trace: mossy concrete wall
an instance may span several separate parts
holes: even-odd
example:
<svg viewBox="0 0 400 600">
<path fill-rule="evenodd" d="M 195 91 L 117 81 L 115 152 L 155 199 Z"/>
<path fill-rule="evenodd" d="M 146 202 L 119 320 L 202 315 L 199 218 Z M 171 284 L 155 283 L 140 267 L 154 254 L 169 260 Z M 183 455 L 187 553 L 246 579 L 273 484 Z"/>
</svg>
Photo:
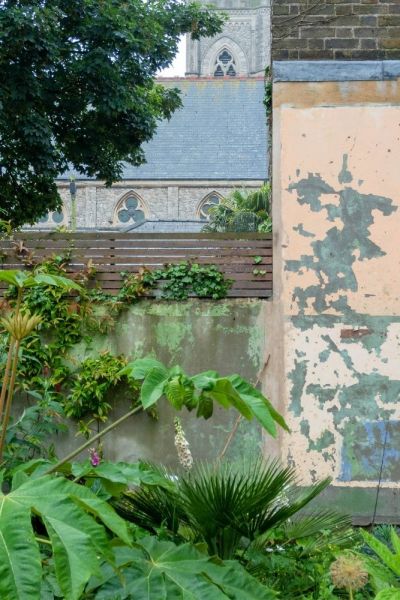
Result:
<svg viewBox="0 0 400 600">
<path fill-rule="evenodd" d="M 283 460 L 294 465 L 304 480 L 310 482 L 325 476 L 333 477 L 333 485 L 328 494 L 335 506 L 339 505 L 364 521 L 383 519 L 400 520 L 400 401 L 400 282 L 399 277 L 400 255 L 399 235 L 400 213 L 399 159 L 400 153 L 400 85 L 394 78 L 393 64 L 380 66 L 374 81 L 349 81 L 349 64 L 337 63 L 322 76 L 318 65 L 309 63 L 300 82 L 297 71 L 292 72 L 296 81 L 291 81 L 289 67 L 274 85 L 274 291 L 277 316 L 274 320 L 274 339 L 284 338 L 275 374 L 280 386 L 278 396 L 292 431 L 291 435 L 282 435 L 281 452 Z M 392 80 L 385 80 L 390 70 Z"/>
<path fill-rule="evenodd" d="M 174 303 L 149 300 L 133 305 L 119 319 L 114 330 L 106 336 L 97 336 L 89 346 L 83 343 L 74 350 L 74 359 L 78 362 L 88 356 L 106 350 L 116 354 L 123 354 L 131 359 L 151 354 L 169 366 L 179 364 L 190 374 L 213 368 L 223 374 L 239 373 L 255 384 L 259 375 L 265 377 L 269 338 L 268 334 L 271 305 L 268 301 L 256 300 L 230 300 L 215 302 L 196 300 Z M 104 454 L 108 459 L 132 461 L 143 458 L 171 465 L 176 464 L 177 459 L 173 441 L 173 418 L 176 414 L 167 406 L 165 401 L 161 401 L 158 422 L 144 414 L 132 417 L 104 438 Z M 221 451 L 237 417 L 235 410 L 226 411 L 218 407 L 210 420 L 199 419 L 186 411 L 180 413 L 195 460 L 211 460 L 216 458 Z M 245 457 L 259 456 L 262 442 L 261 430 L 255 423 L 242 421 L 227 455 L 231 460 L 241 460 Z M 57 444 L 58 455 L 62 456 L 83 440 L 70 434 L 58 437 Z M 116 419 L 129 409 L 129 401 L 117 393 L 113 400 L 114 408 L 111 418 Z"/>
</svg>

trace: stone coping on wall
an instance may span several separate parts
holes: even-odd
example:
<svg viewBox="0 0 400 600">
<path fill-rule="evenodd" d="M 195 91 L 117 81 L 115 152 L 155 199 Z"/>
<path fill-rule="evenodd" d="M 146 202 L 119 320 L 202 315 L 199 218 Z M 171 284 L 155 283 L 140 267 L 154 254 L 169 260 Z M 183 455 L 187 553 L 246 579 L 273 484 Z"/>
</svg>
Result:
<svg viewBox="0 0 400 600">
<path fill-rule="evenodd" d="M 273 61 L 273 82 L 316 82 L 339 81 L 372 81 L 395 80 L 400 78 L 400 60 L 376 60 L 360 61 L 324 60 L 318 61 L 314 60 L 310 61 L 306 60 L 301 61 L 295 60 L 289 61 Z"/>
</svg>

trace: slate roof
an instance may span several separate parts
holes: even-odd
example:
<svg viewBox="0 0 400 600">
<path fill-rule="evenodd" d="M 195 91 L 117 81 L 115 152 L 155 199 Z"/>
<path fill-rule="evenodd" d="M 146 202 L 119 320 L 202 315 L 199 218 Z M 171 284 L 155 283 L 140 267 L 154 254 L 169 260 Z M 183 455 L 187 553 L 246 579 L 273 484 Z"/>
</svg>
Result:
<svg viewBox="0 0 400 600">
<path fill-rule="evenodd" d="M 159 80 L 166 86 L 180 88 L 182 95 L 183 107 L 175 112 L 170 121 L 161 122 L 153 139 L 143 146 L 147 162 L 139 167 L 127 165 L 124 171 L 123 179 L 143 180 L 163 180 L 167 179 L 190 180 L 265 180 L 268 172 L 266 115 L 263 103 L 264 91 L 264 80 L 255 78 L 219 79 L 182 79 Z"/>
</svg>

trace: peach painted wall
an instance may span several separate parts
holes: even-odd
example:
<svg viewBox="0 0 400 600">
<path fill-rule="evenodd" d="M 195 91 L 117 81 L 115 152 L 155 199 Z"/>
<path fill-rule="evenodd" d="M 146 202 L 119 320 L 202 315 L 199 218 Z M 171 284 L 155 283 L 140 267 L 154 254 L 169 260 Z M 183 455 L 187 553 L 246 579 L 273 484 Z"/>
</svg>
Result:
<svg viewBox="0 0 400 600">
<path fill-rule="evenodd" d="M 273 144 L 274 168 L 274 290 L 277 313 L 275 332 L 280 358 L 275 360 L 274 375 L 280 379 L 279 399 L 293 433 L 281 438 L 281 453 L 284 460 L 294 464 L 306 483 L 331 475 L 334 487 L 364 489 L 362 514 L 368 514 L 374 502 L 377 479 L 382 478 L 382 488 L 398 488 L 400 484 L 400 92 L 398 82 L 305 83 L 274 83 Z M 379 511 L 383 514 L 389 510 L 383 495 Z"/>
</svg>

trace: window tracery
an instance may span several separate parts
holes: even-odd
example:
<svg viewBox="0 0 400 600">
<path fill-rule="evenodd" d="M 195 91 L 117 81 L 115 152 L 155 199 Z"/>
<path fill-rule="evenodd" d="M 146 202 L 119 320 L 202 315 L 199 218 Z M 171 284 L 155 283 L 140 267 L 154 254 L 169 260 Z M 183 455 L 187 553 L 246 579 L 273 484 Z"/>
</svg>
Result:
<svg viewBox="0 0 400 600">
<path fill-rule="evenodd" d="M 200 219 L 204 221 L 209 220 L 209 211 L 214 207 L 220 203 L 221 197 L 217 193 L 213 192 L 213 193 L 207 195 L 202 201 L 199 206 L 198 212 Z"/>
<path fill-rule="evenodd" d="M 115 212 L 115 217 L 114 221 L 121 224 L 139 223 L 145 220 L 145 212 L 144 208 L 143 203 L 139 197 L 135 193 L 131 193 L 121 200 L 118 205 Z"/>
<path fill-rule="evenodd" d="M 217 77 L 229 76 L 233 77 L 237 74 L 235 60 L 231 52 L 225 48 L 219 52 L 215 61 L 214 72 L 214 76 Z"/>
<path fill-rule="evenodd" d="M 51 211 L 46 215 L 39 219 L 38 224 L 43 225 L 60 226 L 66 223 L 66 216 L 63 209 L 56 211 Z"/>
</svg>

